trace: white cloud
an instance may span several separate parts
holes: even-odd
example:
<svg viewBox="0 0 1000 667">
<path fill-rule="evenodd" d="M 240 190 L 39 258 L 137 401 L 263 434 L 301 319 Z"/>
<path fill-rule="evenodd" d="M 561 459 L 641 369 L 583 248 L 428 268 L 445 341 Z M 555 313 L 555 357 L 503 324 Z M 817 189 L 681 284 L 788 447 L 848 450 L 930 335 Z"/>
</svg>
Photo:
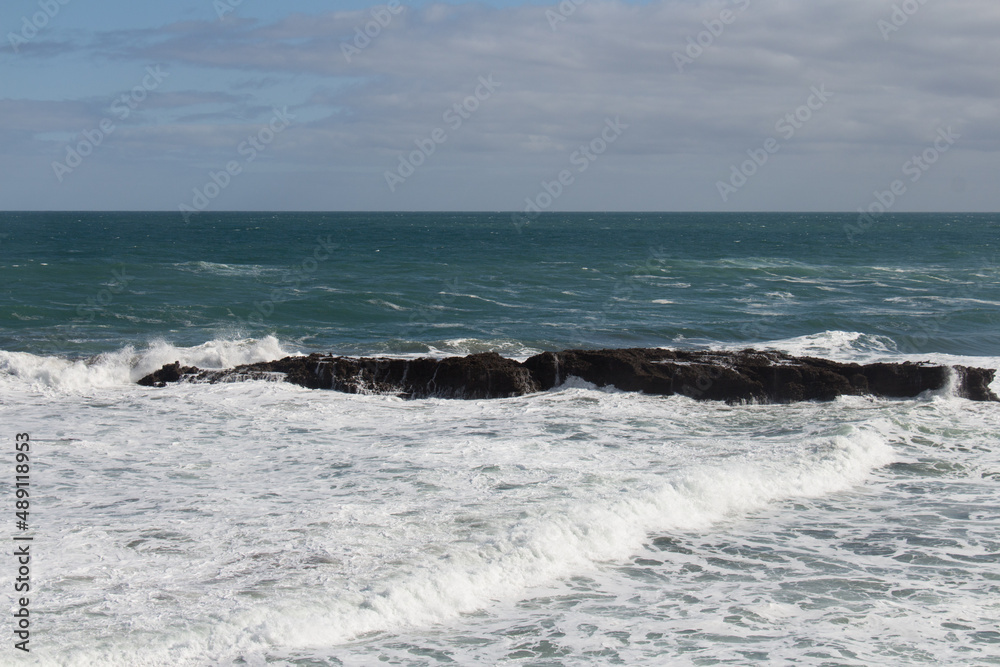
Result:
<svg viewBox="0 0 1000 667">
<path fill-rule="evenodd" d="M 341 49 L 372 16 L 366 11 L 290 16 L 279 22 L 177 23 L 164 30 L 97 35 L 92 50 L 115 59 L 165 63 L 229 82 L 213 112 L 213 132 L 201 131 L 203 117 L 177 118 L 132 129 L 129 135 L 132 178 L 143 179 L 141 144 L 148 140 L 150 162 L 170 140 L 196 171 L 227 156 L 249 122 L 247 95 L 263 118 L 273 105 L 288 105 L 305 120 L 281 137 L 268 159 L 281 168 L 256 184 L 276 191 L 295 187 L 304 208 L 516 208 L 611 116 L 626 118 L 631 127 L 574 190 L 559 200 L 559 207 L 628 209 L 813 208 L 854 209 L 941 126 L 961 127 L 962 141 L 935 170 L 944 180 L 981 170 L 997 150 L 1000 5 L 982 0 L 925 3 L 885 40 L 878 20 L 891 20 L 893 3 L 866 0 L 686 2 L 675 0 L 639 5 L 588 0 L 553 31 L 542 7 L 497 9 L 475 4 L 406 9 L 348 62 Z M 812 87 L 823 84 L 833 95 L 744 189 L 725 204 L 718 197 L 715 182 L 775 132 L 775 122 L 804 104 Z M 492 74 L 501 85 L 397 193 L 389 193 L 382 174 L 437 127 L 448 129 L 442 115 L 475 91 L 479 77 Z M 943 208 L 998 209 L 997 195 L 973 189 L 940 204 Z M 32 121 L 30 113 L 15 120 L 14 127 L 52 133 L 52 112 Z M 680 73 L 673 54 L 685 51 L 689 38 L 707 45 Z M 174 101 L 198 86 L 176 74 L 170 84 Z M 335 173 L 334 182 L 313 192 L 303 187 Z M 242 208 L 235 187 L 220 208 Z M 115 170 L 114 151 L 109 150 L 99 168 Z M 176 181 L 161 185 L 185 190 L 184 173 L 178 169 Z M 723 9 L 733 12 L 718 32 Z M 248 91 L 247 80 L 262 82 Z"/>
</svg>

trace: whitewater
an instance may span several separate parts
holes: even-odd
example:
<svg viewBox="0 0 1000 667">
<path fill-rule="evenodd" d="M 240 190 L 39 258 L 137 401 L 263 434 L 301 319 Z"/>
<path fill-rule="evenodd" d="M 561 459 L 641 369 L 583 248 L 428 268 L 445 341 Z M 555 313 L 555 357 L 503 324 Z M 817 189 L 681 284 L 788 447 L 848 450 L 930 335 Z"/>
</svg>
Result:
<svg viewBox="0 0 1000 667">
<path fill-rule="evenodd" d="M 76 362 L 15 352 L 0 355 L 3 424 L 31 432 L 35 450 L 37 585 L 40 591 L 34 664 L 94 665 L 240 664 L 430 664 L 452 660 L 467 664 L 654 664 L 664 659 L 743 663 L 757 659 L 858 664 L 889 661 L 989 663 L 996 645 L 1000 457 L 996 451 L 995 408 L 938 393 L 907 402 L 848 397 L 826 404 L 732 406 L 598 389 L 572 379 L 553 391 L 513 399 L 472 401 L 346 395 L 268 382 L 140 388 L 133 380 L 169 359 L 215 368 L 298 353 L 271 338 L 177 348 L 163 342 Z M 775 342 L 773 348 L 796 353 L 828 343 L 827 356 L 849 357 L 845 342 L 865 337 L 832 331 L 822 336 Z M 870 340 L 853 356 L 867 359 L 876 354 Z"/>
<path fill-rule="evenodd" d="M 186 226 L 170 215 L 150 213 L 5 213 L 0 216 L 0 431 L 5 542 L 31 535 L 31 654 L 13 649 L 16 565 L 12 555 L 0 562 L 0 588 L 7 596 L 0 664 L 51 665 L 582 665 L 987 665 L 1000 663 L 1000 455 L 998 405 L 956 398 L 949 387 L 905 400 L 852 397 L 784 405 L 733 405 L 600 389 L 573 377 L 549 391 L 506 399 L 468 400 L 344 394 L 271 381 L 141 387 L 136 380 L 170 362 L 215 369 L 315 352 L 355 356 L 440 357 L 491 351 L 522 360 L 546 350 L 648 347 L 739 350 L 750 347 L 859 363 L 912 361 L 1000 369 L 1000 218 L 984 214 L 888 214 L 862 237 L 845 238 L 846 214 L 547 214 L 515 230 L 507 213 L 454 214 L 205 213 Z M 14 512 L 15 437 L 31 435 L 30 531 L 17 529 Z"/>
</svg>

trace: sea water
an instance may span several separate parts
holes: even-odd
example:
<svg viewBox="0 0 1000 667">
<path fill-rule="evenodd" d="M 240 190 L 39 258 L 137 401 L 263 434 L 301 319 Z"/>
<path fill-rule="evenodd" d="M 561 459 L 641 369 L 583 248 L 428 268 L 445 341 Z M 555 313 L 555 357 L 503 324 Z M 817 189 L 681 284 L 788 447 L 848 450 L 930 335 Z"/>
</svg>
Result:
<svg viewBox="0 0 1000 667">
<path fill-rule="evenodd" d="M 766 348 L 845 361 L 921 361 L 1000 368 L 1000 216 L 887 214 L 860 229 L 855 216 L 828 214 L 550 214 L 520 226 L 506 214 L 202 214 L 191 218 L 151 213 L 18 213 L 0 215 L 0 433 L 6 448 L 3 539 L 31 535 L 31 654 L 15 650 L 14 557 L 0 561 L 0 588 L 8 595 L 0 663 L 52 665 L 423 665 L 1000 664 L 1000 407 L 955 398 L 948 388 L 903 401 L 846 396 L 828 403 L 733 405 L 626 393 L 572 379 L 551 391 L 509 399 L 472 401 L 338 394 L 269 381 L 143 388 L 134 381 L 167 362 L 218 368 L 318 351 L 355 355 L 441 356 L 493 350 L 514 358 L 574 347 Z M 31 433 L 30 530 L 15 528 L 14 437 Z"/>
</svg>

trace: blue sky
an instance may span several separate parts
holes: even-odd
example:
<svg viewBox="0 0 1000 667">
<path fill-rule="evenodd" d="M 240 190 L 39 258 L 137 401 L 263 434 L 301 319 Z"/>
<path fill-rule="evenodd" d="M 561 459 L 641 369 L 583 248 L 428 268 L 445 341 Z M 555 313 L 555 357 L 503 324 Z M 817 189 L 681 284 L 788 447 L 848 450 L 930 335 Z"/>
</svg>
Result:
<svg viewBox="0 0 1000 667">
<path fill-rule="evenodd" d="M 521 2 L 402 2 L 396 12 L 372 2 L 189 0 L 168 5 L 74 0 L 9 0 L 0 10 L 0 209 L 285 210 L 547 210 L 790 210 L 997 211 L 1000 207 L 996 165 L 1000 146 L 999 7 L 995 1 L 843 0 L 693 0 Z M 376 36 L 355 38 L 367 26 Z"/>
</svg>

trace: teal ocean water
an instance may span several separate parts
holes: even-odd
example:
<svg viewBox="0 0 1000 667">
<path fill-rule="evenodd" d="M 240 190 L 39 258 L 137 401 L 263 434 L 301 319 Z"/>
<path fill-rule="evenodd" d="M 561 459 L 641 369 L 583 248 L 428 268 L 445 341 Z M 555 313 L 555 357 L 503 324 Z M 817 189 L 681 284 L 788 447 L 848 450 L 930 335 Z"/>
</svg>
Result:
<svg viewBox="0 0 1000 667">
<path fill-rule="evenodd" d="M 14 350 L 86 355 L 160 339 L 183 345 L 269 334 L 308 348 L 356 353 L 421 351 L 463 338 L 505 348 L 607 347 L 745 342 L 751 344 L 830 331 L 862 332 L 904 351 L 994 355 L 1000 342 L 996 318 L 999 303 L 1000 216 L 990 215 L 889 214 L 860 232 L 856 214 L 550 214 L 527 225 L 514 224 L 509 214 L 201 214 L 186 224 L 180 216 L 164 213 L 5 213 L 0 221 L 0 278 L 6 303 L 0 315 L 0 348 Z"/>
<path fill-rule="evenodd" d="M 17 662 L 42 665 L 433 665 L 1000 664 L 1000 408 L 955 398 L 947 388 L 906 401 L 847 396 L 828 403 L 729 405 L 600 389 L 573 378 L 551 391 L 511 399 L 472 401 L 341 394 L 270 382 L 140 388 L 135 380 L 169 361 L 214 368 L 319 351 L 353 355 L 440 356 L 493 350 L 520 359 L 544 350 L 611 347 L 766 348 L 849 361 L 906 360 L 1000 368 L 1000 214 L 887 214 L 863 224 L 852 214 L 544 214 L 524 225 L 505 213 L 202 213 L 189 220 L 168 213 L 1 213 L 0 223 L 0 438 L 32 434 L 32 651 Z M 0 565 L 0 589 L 12 591 L 13 567 Z"/>
</svg>

